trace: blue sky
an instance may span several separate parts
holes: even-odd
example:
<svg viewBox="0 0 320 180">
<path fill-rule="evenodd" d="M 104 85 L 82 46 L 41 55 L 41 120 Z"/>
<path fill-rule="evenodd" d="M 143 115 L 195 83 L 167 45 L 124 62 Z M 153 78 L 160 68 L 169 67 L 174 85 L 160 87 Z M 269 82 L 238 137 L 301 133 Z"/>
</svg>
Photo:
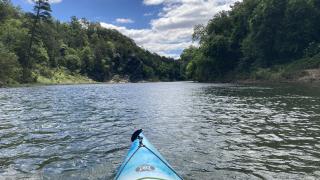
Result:
<svg viewBox="0 0 320 180">
<path fill-rule="evenodd" d="M 230 6 L 237 0 L 50 0 L 52 4 L 53 16 L 62 21 L 69 21 L 71 16 L 76 16 L 80 18 L 84 17 L 91 21 L 100 22 L 103 27 L 115 29 L 135 40 L 138 45 L 153 52 L 166 56 L 178 58 L 183 49 L 191 45 L 197 45 L 191 39 L 193 31 L 193 27 L 198 24 L 205 24 L 217 13 L 222 10 L 228 10 Z M 13 4 L 19 6 L 26 11 L 31 11 L 33 6 L 30 0 L 12 0 Z"/>
<path fill-rule="evenodd" d="M 140 0 L 62 0 L 61 2 L 52 4 L 53 16 L 58 19 L 62 21 L 69 21 L 71 16 L 76 16 L 79 18 L 84 17 L 91 21 L 99 21 L 112 23 L 117 24 L 115 20 L 119 18 L 126 19 L 131 18 L 135 23 L 127 23 L 125 27 L 132 28 L 146 28 L 150 27 L 149 23 L 151 19 L 155 18 L 161 9 L 161 5 L 153 6 L 149 6 L 143 5 Z M 13 4 L 18 5 L 25 11 L 32 11 L 33 5 L 27 0 L 12 0 Z"/>
</svg>

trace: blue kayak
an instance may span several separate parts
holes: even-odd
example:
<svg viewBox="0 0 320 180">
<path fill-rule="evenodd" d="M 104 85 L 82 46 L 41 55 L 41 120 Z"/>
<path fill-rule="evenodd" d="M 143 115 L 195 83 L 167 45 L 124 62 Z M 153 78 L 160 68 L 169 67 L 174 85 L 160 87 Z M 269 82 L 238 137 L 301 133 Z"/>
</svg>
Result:
<svg viewBox="0 0 320 180">
<path fill-rule="evenodd" d="M 138 130 L 133 134 L 131 139 L 132 143 L 131 147 L 114 180 L 182 180 L 181 175 L 180 177 L 161 155 L 142 133 L 142 130 Z"/>
</svg>

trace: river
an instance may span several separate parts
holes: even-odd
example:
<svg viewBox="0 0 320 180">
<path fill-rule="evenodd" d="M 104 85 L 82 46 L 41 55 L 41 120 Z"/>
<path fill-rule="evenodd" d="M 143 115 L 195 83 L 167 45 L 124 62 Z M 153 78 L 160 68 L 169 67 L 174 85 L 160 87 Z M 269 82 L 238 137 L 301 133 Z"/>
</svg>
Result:
<svg viewBox="0 0 320 180">
<path fill-rule="evenodd" d="M 115 84 L 45 86 L 0 89 L 0 178 L 55 179 L 112 179 L 129 148 L 131 133 L 136 129 L 144 128 L 144 133 L 148 138 L 169 162 L 186 180 L 199 179 L 320 179 L 320 85 L 262 85 L 206 84 L 185 82 L 167 83 Z"/>
</svg>

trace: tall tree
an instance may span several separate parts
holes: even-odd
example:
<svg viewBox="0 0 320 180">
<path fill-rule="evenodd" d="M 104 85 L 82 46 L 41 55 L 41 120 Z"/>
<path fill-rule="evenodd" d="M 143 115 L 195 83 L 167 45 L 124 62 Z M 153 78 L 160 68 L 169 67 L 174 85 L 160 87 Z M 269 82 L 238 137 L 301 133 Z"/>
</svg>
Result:
<svg viewBox="0 0 320 180">
<path fill-rule="evenodd" d="M 29 81 L 30 73 L 29 68 L 31 68 L 30 56 L 32 55 L 32 47 L 35 40 L 36 35 L 39 24 L 39 22 L 44 21 L 48 21 L 51 17 L 51 8 L 50 4 L 48 0 L 33 0 L 33 1 L 35 4 L 34 8 L 34 12 L 31 16 L 33 20 L 32 26 L 30 32 L 30 38 L 27 53 L 25 59 L 25 61 L 23 65 L 24 69 L 23 74 L 23 79 L 28 82 Z"/>
</svg>

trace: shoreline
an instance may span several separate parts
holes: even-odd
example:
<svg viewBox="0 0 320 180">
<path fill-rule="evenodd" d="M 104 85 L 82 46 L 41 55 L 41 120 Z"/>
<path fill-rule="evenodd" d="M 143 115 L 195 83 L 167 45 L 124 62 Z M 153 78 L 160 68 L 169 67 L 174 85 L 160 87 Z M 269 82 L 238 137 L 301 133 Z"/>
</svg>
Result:
<svg viewBox="0 0 320 180">
<path fill-rule="evenodd" d="M 94 84 L 102 84 L 104 83 L 96 82 L 86 82 L 80 83 L 76 82 L 74 83 L 34 83 L 18 84 L 12 84 L 1 86 L 0 89 L 3 88 L 14 88 L 29 87 L 46 86 L 51 86 L 68 85 L 82 85 L 89 84 L 87 85 Z"/>
<path fill-rule="evenodd" d="M 191 82 L 189 81 L 153 81 L 143 80 L 136 82 L 129 82 L 131 81 L 125 82 L 116 82 L 109 80 L 111 81 L 101 82 L 95 82 L 97 81 L 91 82 L 86 82 L 78 83 L 80 82 L 70 83 L 35 83 L 17 84 L 12 84 L 0 86 L 0 90 L 2 88 L 15 88 L 30 87 L 45 86 L 49 86 L 70 85 L 87 85 L 102 84 L 106 84 L 110 85 L 115 84 L 127 84 L 134 83 L 132 84 L 147 83 L 152 83 L 169 82 Z"/>
<path fill-rule="evenodd" d="M 251 78 L 245 79 L 240 79 L 221 81 L 203 81 L 205 82 L 188 80 L 184 81 L 178 81 L 181 82 L 206 83 L 228 83 L 237 84 L 248 85 L 279 84 L 320 84 L 320 68 L 318 69 L 309 69 L 302 71 L 302 75 L 297 75 L 291 78 L 286 79 L 280 76 L 280 77 L 272 79 L 262 79 L 264 78 L 258 79 Z M 131 82 L 129 78 L 125 76 L 121 76 L 115 75 L 111 80 L 104 82 L 99 82 L 88 79 L 77 81 L 72 82 L 72 80 L 68 79 L 64 81 L 60 82 L 56 82 L 52 81 L 52 83 L 47 83 L 41 82 L 21 84 L 6 84 L 0 83 L 0 88 L 15 88 L 24 87 L 47 86 L 69 85 L 100 84 L 116 84 L 139 83 L 146 83 L 169 82 L 179 82 L 177 81 L 172 81 L 150 80 L 140 80 L 136 82 Z"/>
<path fill-rule="evenodd" d="M 238 81 L 228 82 L 217 81 L 213 82 L 208 82 L 188 81 L 148 81 L 128 82 L 109 82 L 111 81 L 103 82 L 94 82 L 74 83 L 56 83 L 50 84 L 40 83 L 20 84 L 13 84 L 2 86 L 1 85 L 0 89 L 5 88 L 21 88 L 25 87 L 25 88 L 29 87 L 48 86 L 57 86 L 64 85 L 62 86 L 75 85 L 85 85 L 106 84 L 110 85 L 123 84 L 127 84 L 134 83 L 132 84 L 152 83 L 179 82 L 199 83 L 212 84 L 228 84 L 249 85 L 262 85 L 289 84 L 287 85 L 294 84 L 300 84 L 313 85 L 320 84 L 320 81 L 310 81 L 312 82 L 306 81 L 293 81 L 295 80 L 287 81 L 275 81 L 255 80 L 236 80 Z"/>
<path fill-rule="evenodd" d="M 318 69 L 307 69 L 299 71 L 296 72 L 291 75 L 293 77 L 289 78 L 286 78 L 282 75 L 277 78 L 263 79 L 263 78 L 259 80 L 255 79 L 249 79 L 241 80 L 237 80 L 235 81 L 239 83 L 252 84 L 271 83 L 291 84 L 293 83 L 304 84 L 316 84 L 320 83 L 320 68 L 316 68 Z"/>
</svg>

